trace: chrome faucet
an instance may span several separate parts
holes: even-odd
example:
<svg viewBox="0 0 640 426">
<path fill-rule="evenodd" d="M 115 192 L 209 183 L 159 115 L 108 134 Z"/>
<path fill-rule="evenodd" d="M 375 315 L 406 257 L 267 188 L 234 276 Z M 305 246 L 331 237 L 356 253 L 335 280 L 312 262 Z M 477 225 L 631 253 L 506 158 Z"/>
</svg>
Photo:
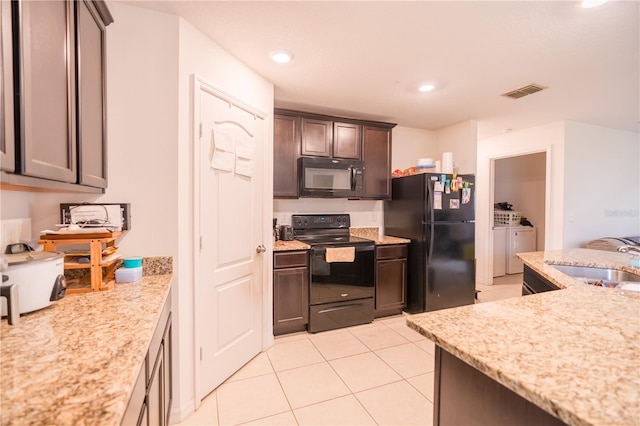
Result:
<svg viewBox="0 0 640 426">
<path fill-rule="evenodd" d="M 634 246 L 624 245 L 617 248 L 617 251 L 625 253 L 635 254 L 633 253 L 630 252 L 635 252 L 639 254 L 640 254 L 640 246 Z"/>
</svg>

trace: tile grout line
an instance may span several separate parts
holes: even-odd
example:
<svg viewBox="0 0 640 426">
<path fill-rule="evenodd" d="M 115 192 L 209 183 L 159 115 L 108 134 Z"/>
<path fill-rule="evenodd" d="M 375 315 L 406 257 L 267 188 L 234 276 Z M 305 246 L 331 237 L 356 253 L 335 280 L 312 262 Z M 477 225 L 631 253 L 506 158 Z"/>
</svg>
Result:
<svg viewBox="0 0 640 426">
<path fill-rule="evenodd" d="M 363 405 L 361 400 L 357 396 L 356 394 L 349 386 L 344 380 L 343 378 L 330 362 L 315 344 L 311 341 L 312 344 L 325 360 L 325 361 L 336 375 L 349 391 L 351 396 L 353 396 L 360 406 L 369 416 L 373 420 L 376 425 L 379 425 L 372 413 Z M 346 330 L 355 338 L 367 348 L 369 352 L 373 352 L 370 348 L 356 336 L 347 328 Z M 335 359 L 342 359 L 347 358 L 350 356 L 346 356 Z M 361 354 L 349 355 L 352 356 L 362 355 Z M 310 405 L 315 405 L 320 403 L 316 403 Z M 345 397 L 342 396 L 338 398 Z M 363 354 L 367 352 L 363 352 Z"/>
<path fill-rule="evenodd" d="M 272 369 L 274 370 L 274 373 L 279 385 L 282 392 L 286 400 L 289 407 L 289 411 L 290 411 L 297 425 L 299 425 L 299 421 L 294 412 L 290 401 L 286 393 L 279 376 L 272 362 L 271 358 L 268 353 L 268 351 L 265 351 L 266 354 Z M 310 341 L 309 337 L 305 336 L 306 339 Z M 252 421 L 260 420 L 256 419 Z M 299 340 L 304 340 L 303 338 Z M 274 345 L 275 347 L 275 342 Z M 281 414 L 283 413 L 278 413 Z M 266 416 L 269 417 L 271 416 Z"/>
</svg>

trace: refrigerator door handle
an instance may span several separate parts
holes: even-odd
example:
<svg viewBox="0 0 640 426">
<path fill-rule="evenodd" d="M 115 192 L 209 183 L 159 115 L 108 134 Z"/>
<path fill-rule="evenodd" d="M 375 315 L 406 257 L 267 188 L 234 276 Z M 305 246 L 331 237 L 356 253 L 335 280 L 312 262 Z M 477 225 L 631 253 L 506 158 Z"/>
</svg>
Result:
<svg viewBox="0 0 640 426">
<path fill-rule="evenodd" d="M 434 241 L 434 224 L 432 223 L 429 225 L 430 229 L 430 234 L 429 249 L 427 257 L 427 260 L 428 264 L 431 264 L 433 251 Z"/>
<path fill-rule="evenodd" d="M 433 185 L 431 181 L 425 178 L 425 188 L 427 215 L 429 216 L 425 218 L 428 223 L 434 223 L 433 195 L 432 186 Z"/>
</svg>

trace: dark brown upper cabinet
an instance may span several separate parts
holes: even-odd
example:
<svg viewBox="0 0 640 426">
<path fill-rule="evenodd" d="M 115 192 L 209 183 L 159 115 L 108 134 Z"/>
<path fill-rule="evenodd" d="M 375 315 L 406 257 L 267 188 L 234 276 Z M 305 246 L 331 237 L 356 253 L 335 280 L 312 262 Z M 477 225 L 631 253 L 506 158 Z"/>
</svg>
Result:
<svg viewBox="0 0 640 426">
<path fill-rule="evenodd" d="M 305 156 L 363 160 L 365 164 L 365 194 L 363 198 L 370 199 L 390 199 L 391 159 L 391 132 L 395 124 L 321 115 L 312 113 L 281 109 L 276 109 L 274 116 L 274 198 L 298 198 L 298 159 Z"/>
<path fill-rule="evenodd" d="M 30 1 L 2 2 L 3 44 L 5 31 L 5 4 L 11 4 L 11 33 L 16 49 L 8 64 L 3 50 L 3 81 L 7 70 L 17 70 L 13 77 L 15 123 L 15 137 L 4 141 L 6 147 L 12 144 L 15 148 L 14 171 L 5 166 L 4 158 L 8 150 L 3 149 L 2 185 L 75 191 L 102 192 L 107 185 L 106 174 L 105 65 L 105 26 L 114 21 L 103 0 L 52 0 L 48 1 Z"/>
<path fill-rule="evenodd" d="M 361 159 L 361 145 L 362 141 L 361 136 L 361 132 L 362 126 L 358 124 L 338 122 L 333 122 L 333 157 L 351 159 Z"/>
<path fill-rule="evenodd" d="M 361 125 L 352 123 L 342 122 L 335 122 L 329 119 L 305 117 L 301 117 L 301 154 L 304 156 L 361 159 Z"/>
<path fill-rule="evenodd" d="M 300 117 L 293 115 L 279 114 L 275 113 L 274 118 L 274 178 L 273 185 L 274 187 L 273 196 L 277 198 L 298 198 L 298 159 L 300 156 L 300 145 L 299 141 L 300 123 Z"/>
<path fill-rule="evenodd" d="M 331 157 L 332 153 L 333 137 L 333 121 L 305 117 L 301 117 L 301 154 L 304 156 Z"/>
<path fill-rule="evenodd" d="M 106 90 L 105 71 L 106 46 L 105 41 L 105 26 L 95 6 L 91 2 L 81 1 L 77 3 L 77 61 L 78 95 L 78 134 L 79 164 L 78 183 L 91 186 L 106 188 L 107 184 L 106 119 L 106 111 L 105 94 Z"/>
<path fill-rule="evenodd" d="M 15 153 L 14 122 L 13 79 L 13 60 L 11 10 L 11 3 L 8 1 L 0 1 L 0 114 L 0 169 L 11 172 L 15 170 Z"/>
<path fill-rule="evenodd" d="M 391 193 L 391 154 L 392 128 L 388 127 L 379 127 L 366 124 L 363 128 L 363 160 L 365 164 L 364 179 L 364 198 L 377 199 L 390 199 Z"/>
<path fill-rule="evenodd" d="M 18 40 L 19 44 L 19 91 L 20 141 L 18 145 L 21 173 L 25 175 L 72 183 L 77 182 L 77 150 L 75 124 L 75 64 L 74 11 L 73 3 L 64 1 L 54 1 L 38 2 L 22 1 L 17 3 L 19 22 Z"/>
</svg>

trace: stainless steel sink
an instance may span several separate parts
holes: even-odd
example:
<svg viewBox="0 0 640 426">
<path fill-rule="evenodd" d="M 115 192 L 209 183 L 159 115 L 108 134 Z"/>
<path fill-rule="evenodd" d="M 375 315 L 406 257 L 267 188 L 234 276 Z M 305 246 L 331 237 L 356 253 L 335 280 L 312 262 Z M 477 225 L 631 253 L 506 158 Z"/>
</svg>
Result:
<svg viewBox="0 0 640 426">
<path fill-rule="evenodd" d="M 558 265 L 550 265 L 559 271 L 574 278 L 578 281 L 590 285 L 608 288 L 614 288 L 620 290 L 628 290 L 636 292 L 640 292 L 640 275 L 614 269 L 580 266 Z"/>
<path fill-rule="evenodd" d="M 613 269 L 592 267 L 560 265 L 550 265 L 561 272 L 575 278 L 584 278 L 589 282 L 595 280 L 603 280 L 616 283 L 621 282 L 640 282 L 640 275 L 633 274 L 628 272 Z"/>
</svg>

